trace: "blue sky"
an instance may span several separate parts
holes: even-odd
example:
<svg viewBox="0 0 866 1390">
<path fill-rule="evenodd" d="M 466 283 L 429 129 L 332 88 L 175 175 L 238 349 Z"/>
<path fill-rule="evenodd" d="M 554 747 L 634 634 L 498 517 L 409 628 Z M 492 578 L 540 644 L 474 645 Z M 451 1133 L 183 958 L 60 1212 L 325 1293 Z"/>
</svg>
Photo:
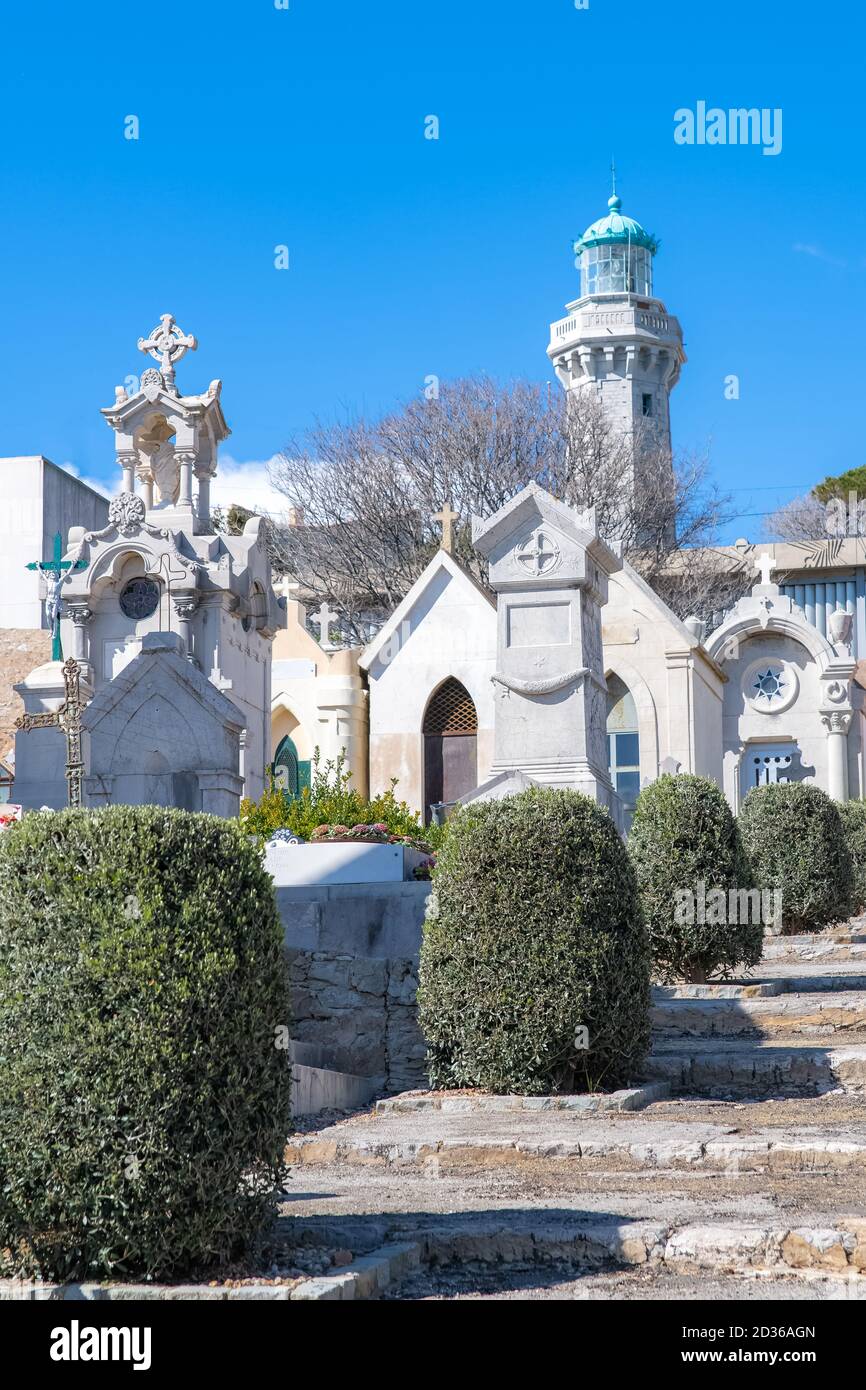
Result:
<svg viewBox="0 0 866 1390">
<path fill-rule="evenodd" d="M 121 380 L 145 365 L 134 344 L 168 310 L 201 344 L 177 369 L 180 388 L 193 392 L 222 376 L 231 460 L 252 466 L 318 418 L 378 412 L 422 389 L 428 374 L 445 379 L 476 371 L 548 381 L 547 332 L 579 289 L 569 243 L 606 208 L 610 154 L 615 153 L 624 208 L 661 238 L 655 290 L 682 322 L 689 359 L 671 403 L 676 446 L 710 449 L 715 475 L 743 513 L 726 535 L 759 537 L 761 513 L 827 474 L 862 462 L 864 218 L 861 6 L 728 0 L 724 5 L 626 0 L 499 1 L 311 0 L 180 3 L 171 8 L 49 2 L 4 12 L 4 79 L 0 93 L 0 269 L 5 350 L 0 382 L 0 455 L 42 453 L 104 483 L 115 483 L 111 434 L 98 412 Z M 710 106 L 782 108 L 784 141 L 777 157 L 750 146 L 679 146 L 674 141 L 674 112 L 703 100 Z M 440 140 L 424 140 L 424 119 L 439 116 Z M 274 269 L 274 247 L 289 247 L 290 269 Z M 724 399 L 728 374 L 740 377 L 740 400 Z M 123 138 L 128 115 L 140 119 L 140 139 Z"/>
</svg>

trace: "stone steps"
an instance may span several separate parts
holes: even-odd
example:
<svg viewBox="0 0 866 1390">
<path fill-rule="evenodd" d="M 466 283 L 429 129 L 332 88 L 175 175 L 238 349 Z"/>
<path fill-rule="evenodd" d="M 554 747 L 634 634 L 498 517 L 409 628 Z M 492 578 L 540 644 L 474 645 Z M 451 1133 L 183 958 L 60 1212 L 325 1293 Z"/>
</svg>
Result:
<svg viewBox="0 0 866 1390">
<path fill-rule="evenodd" d="M 648 1081 L 616 1097 L 486 1097 L 476 1093 L 411 1093 L 378 1102 L 375 1111 L 291 1140 L 286 1157 L 294 1165 L 293 1198 L 285 1210 L 298 1232 L 355 1250 L 372 1240 L 417 1248 L 420 1271 L 529 1268 L 552 1263 L 581 1271 L 630 1270 L 663 1282 L 670 1298 L 726 1277 L 769 1283 L 801 1280 L 806 1288 L 833 1281 L 851 1298 L 866 1297 L 866 929 L 859 923 L 810 936 L 769 938 L 755 976 L 713 985 L 660 987 L 652 992 L 653 1048 L 643 1073 Z M 665 1099 L 665 1089 L 685 1099 Z"/>
<path fill-rule="evenodd" d="M 332 1164 L 422 1171 L 428 1176 L 499 1167 L 517 1167 L 551 1159 L 608 1177 L 613 1188 L 622 1174 L 675 1169 L 710 1175 L 785 1173 L 818 1174 L 845 1169 L 866 1171 L 866 1124 L 843 1137 L 836 1132 L 804 1131 L 786 1135 L 775 1129 L 742 1135 L 726 1132 L 726 1126 L 646 1121 L 618 1132 L 597 1123 L 582 1126 L 577 1122 L 549 1127 L 547 1134 L 515 1136 L 507 1124 L 495 1129 L 460 1123 L 441 1115 L 430 1117 L 422 1133 L 401 1134 L 399 1126 L 386 1126 L 377 1134 L 375 1124 L 361 1133 L 335 1129 L 327 1136 L 316 1135 L 292 1139 L 286 1151 L 287 1162 L 304 1167 L 324 1167 Z"/>
<path fill-rule="evenodd" d="M 789 937 L 778 937 L 765 940 L 763 955 L 760 967 L 763 971 L 767 962 L 819 961 L 824 962 L 855 962 L 866 963 L 866 937 L 834 940 L 823 937 L 793 936 Z"/>
<path fill-rule="evenodd" d="M 634 1267 L 672 1274 L 797 1275 L 808 1278 L 841 1277 L 849 1285 L 852 1297 L 862 1297 L 866 1280 L 866 1219 L 840 1215 L 821 1223 L 762 1218 L 754 1221 L 676 1222 L 653 1220 L 620 1220 L 564 1211 L 526 1213 L 490 1212 L 437 1217 L 394 1214 L 381 1224 L 390 1248 L 401 1252 L 404 1279 L 420 1266 L 430 1269 L 483 1265 L 529 1267 L 554 1263 L 582 1271 Z M 338 1222 L 313 1223 L 307 1238 L 332 1241 L 347 1238 L 347 1229 Z M 359 1293 L 341 1295 L 339 1274 L 332 1297 L 359 1297 Z M 366 1297 L 376 1296 L 376 1281 L 372 1279 Z M 304 1239 L 306 1222 L 299 1218 L 298 1235 Z M 355 1264 L 370 1263 L 362 1257 Z"/>
<path fill-rule="evenodd" d="M 853 1093 L 866 1092 L 866 1044 L 821 1047 L 801 1039 L 781 1037 L 772 1041 L 737 1041 L 710 1039 L 657 1039 L 645 1065 L 645 1073 L 650 1080 L 667 1081 L 675 1092 L 693 1095 L 817 1095 L 836 1089 Z"/>
<path fill-rule="evenodd" d="M 746 1037 L 773 1038 L 805 1035 L 824 1038 L 841 1034 L 866 1033 L 866 992 L 840 990 L 817 993 L 787 993 L 772 997 L 731 997 L 725 994 L 700 998 L 668 998 L 654 1002 L 650 1011 L 655 1038 L 698 1037 Z"/>
<path fill-rule="evenodd" d="M 866 973 L 840 969 L 819 971 L 815 973 L 793 973 L 803 970 L 803 963 L 790 966 L 791 973 L 782 973 L 782 968 L 776 964 L 772 978 L 747 979 L 739 981 L 723 981 L 701 984 L 681 984 L 655 987 L 652 992 L 653 1001 L 658 1003 L 678 999 L 748 999 L 771 998 L 788 993 L 806 994 L 810 993 L 866 991 Z"/>
<path fill-rule="evenodd" d="M 846 1274 L 859 1286 L 866 1269 L 866 1221 L 841 1217 L 831 1225 L 772 1223 L 687 1224 L 672 1228 L 657 1222 L 566 1223 L 536 1218 L 529 1229 L 491 1224 L 471 1231 L 440 1229 L 416 1232 L 421 1261 L 429 1266 L 471 1263 L 531 1263 L 562 1262 L 579 1269 L 649 1265 L 677 1273 L 709 1272 L 720 1273 L 823 1271 L 829 1274 Z"/>
</svg>

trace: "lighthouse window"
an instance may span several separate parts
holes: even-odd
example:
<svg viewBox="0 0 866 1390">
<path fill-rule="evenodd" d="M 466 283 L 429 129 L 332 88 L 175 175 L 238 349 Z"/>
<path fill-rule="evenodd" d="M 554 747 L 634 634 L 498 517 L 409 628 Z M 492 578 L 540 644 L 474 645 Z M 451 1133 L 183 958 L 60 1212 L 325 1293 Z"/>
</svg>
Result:
<svg viewBox="0 0 866 1390">
<path fill-rule="evenodd" d="M 652 417 L 654 413 L 653 404 L 653 397 L 651 393 L 643 393 L 642 398 L 642 413 L 644 417 Z"/>
<path fill-rule="evenodd" d="M 584 250 L 582 260 L 582 294 L 611 293 L 627 293 L 652 294 L 651 255 L 646 248 L 623 243 L 614 243 L 589 247 Z"/>
</svg>

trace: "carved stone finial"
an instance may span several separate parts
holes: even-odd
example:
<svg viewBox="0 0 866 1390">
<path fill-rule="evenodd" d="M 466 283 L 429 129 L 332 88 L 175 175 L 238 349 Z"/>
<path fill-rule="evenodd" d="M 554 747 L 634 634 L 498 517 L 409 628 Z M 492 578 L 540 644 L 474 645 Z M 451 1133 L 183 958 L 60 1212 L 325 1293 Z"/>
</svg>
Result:
<svg viewBox="0 0 866 1390">
<path fill-rule="evenodd" d="M 144 499 L 133 492 L 122 492 L 110 502 L 108 511 L 109 521 L 118 531 L 121 535 L 128 536 L 136 533 L 145 522 L 146 510 Z"/>
<path fill-rule="evenodd" d="M 147 338 L 139 338 L 138 343 L 139 350 L 150 355 L 157 361 L 167 389 L 173 390 L 175 376 L 174 365 L 189 350 L 197 350 L 197 339 L 192 335 L 186 335 L 180 330 L 171 314 L 162 314 L 160 318 L 160 322 Z"/>
</svg>

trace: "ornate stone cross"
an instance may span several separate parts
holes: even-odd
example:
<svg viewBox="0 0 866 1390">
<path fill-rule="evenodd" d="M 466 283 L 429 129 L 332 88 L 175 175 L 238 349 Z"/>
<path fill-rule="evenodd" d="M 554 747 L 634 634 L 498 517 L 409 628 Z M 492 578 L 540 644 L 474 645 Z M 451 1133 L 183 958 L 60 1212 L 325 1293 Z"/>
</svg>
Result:
<svg viewBox="0 0 866 1390">
<path fill-rule="evenodd" d="M 82 802 L 82 785 L 83 765 L 81 745 L 81 715 L 85 706 L 81 699 L 80 690 L 81 667 L 72 657 L 64 663 L 63 670 L 65 689 L 65 702 L 57 711 L 22 715 L 15 722 L 16 729 L 26 732 L 42 728 L 58 728 L 65 734 L 67 746 L 66 769 L 68 807 L 80 809 Z"/>
<path fill-rule="evenodd" d="M 773 559 L 768 552 L 763 552 L 754 562 L 754 568 L 760 572 L 761 580 L 762 585 L 771 585 L 771 575 L 776 567 Z"/>
<path fill-rule="evenodd" d="M 339 612 L 330 610 L 327 601 L 323 601 L 318 612 L 310 615 L 310 621 L 319 625 L 319 644 L 325 650 L 333 648 L 329 635 L 331 623 L 339 617 Z"/>
<path fill-rule="evenodd" d="M 75 561 L 62 561 L 62 534 L 58 531 L 54 536 L 53 558 L 48 561 L 36 561 L 28 564 L 27 568 L 52 577 L 48 587 L 48 596 L 46 602 L 46 613 L 52 634 L 52 661 L 62 660 L 63 656 L 60 633 L 61 590 L 67 571 L 85 568 L 87 562 L 82 559 Z"/>
<path fill-rule="evenodd" d="M 160 364 L 160 370 L 167 388 L 172 388 L 175 376 L 174 366 L 188 349 L 197 350 L 197 339 L 192 335 L 186 335 L 182 333 L 171 314 L 163 314 L 158 325 L 147 338 L 139 338 L 138 343 L 139 350 L 152 356 Z"/>
<path fill-rule="evenodd" d="M 520 549 L 517 554 L 518 561 L 533 575 L 540 576 L 552 569 L 559 556 L 559 549 L 555 542 L 547 538 L 542 530 L 538 530 Z"/>
<path fill-rule="evenodd" d="M 441 511 L 431 516 L 431 520 L 442 523 L 442 533 L 441 548 L 449 554 L 453 554 L 454 546 L 453 522 L 459 517 L 459 513 L 452 510 L 450 502 L 446 502 L 443 506 Z"/>
</svg>

